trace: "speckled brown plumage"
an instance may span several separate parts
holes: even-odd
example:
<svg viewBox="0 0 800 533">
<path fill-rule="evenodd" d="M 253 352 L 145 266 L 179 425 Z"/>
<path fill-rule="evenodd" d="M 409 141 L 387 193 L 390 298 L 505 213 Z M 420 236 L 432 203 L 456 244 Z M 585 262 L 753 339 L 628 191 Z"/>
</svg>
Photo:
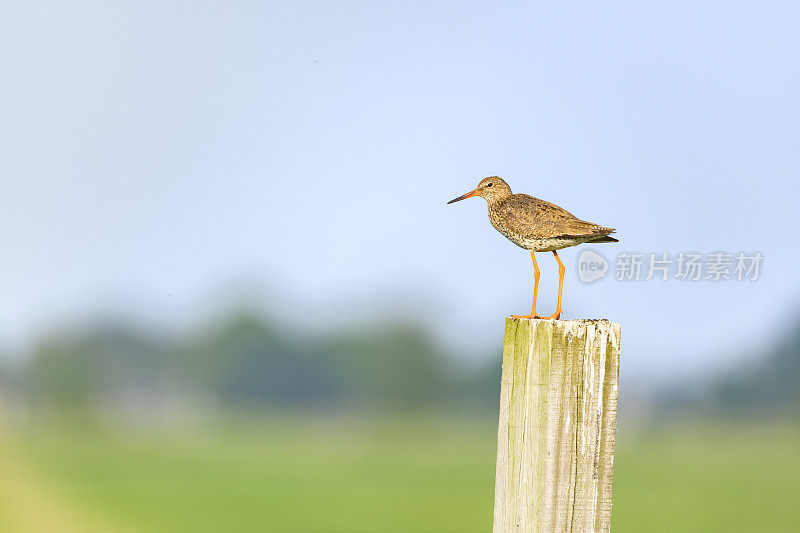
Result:
<svg viewBox="0 0 800 533">
<path fill-rule="evenodd" d="M 447 204 L 471 197 L 480 196 L 487 200 L 490 222 L 501 234 L 520 247 L 531 251 L 535 277 L 533 309 L 530 315 L 520 316 L 526 318 L 541 318 L 536 313 L 536 295 L 538 286 L 539 272 L 534 252 L 553 251 L 559 266 L 559 287 L 557 309 L 549 318 L 559 318 L 561 313 L 561 296 L 564 274 L 564 269 L 556 250 L 585 243 L 619 242 L 611 235 L 615 229 L 579 219 L 566 210 L 552 203 L 524 194 L 513 194 L 507 183 L 496 175 L 483 179 L 473 191 L 452 200 Z"/>
<path fill-rule="evenodd" d="M 579 219 L 561 207 L 537 198 L 524 194 L 512 194 L 505 197 L 495 198 L 488 203 L 489 220 L 498 231 L 520 247 L 533 251 L 551 251 L 587 242 L 612 242 L 616 240 L 608 236 L 614 229 Z"/>
</svg>

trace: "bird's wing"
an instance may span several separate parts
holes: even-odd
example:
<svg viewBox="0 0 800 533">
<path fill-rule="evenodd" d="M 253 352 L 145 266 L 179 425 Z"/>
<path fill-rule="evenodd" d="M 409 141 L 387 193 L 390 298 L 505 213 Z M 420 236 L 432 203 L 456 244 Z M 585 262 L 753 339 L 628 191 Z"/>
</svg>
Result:
<svg viewBox="0 0 800 533">
<path fill-rule="evenodd" d="M 501 208 L 503 215 L 511 225 L 522 233 L 532 238 L 574 237 L 601 235 L 606 235 L 614 232 L 614 228 L 610 228 L 579 219 L 566 210 L 556 205 L 534 197 L 522 194 L 515 194 L 504 202 Z"/>
</svg>

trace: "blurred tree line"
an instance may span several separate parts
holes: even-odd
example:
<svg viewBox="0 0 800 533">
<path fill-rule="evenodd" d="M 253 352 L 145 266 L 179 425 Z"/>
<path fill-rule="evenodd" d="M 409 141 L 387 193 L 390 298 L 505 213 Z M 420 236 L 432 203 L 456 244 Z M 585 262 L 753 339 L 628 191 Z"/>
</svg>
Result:
<svg viewBox="0 0 800 533">
<path fill-rule="evenodd" d="M 0 399 L 12 394 L 32 408 L 91 414 L 102 410 L 133 413 L 144 419 L 164 411 L 216 407 L 227 410 L 260 408 L 359 411 L 412 411 L 435 408 L 484 409 L 492 412 L 498 407 L 501 364 L 500 352 L 476 367 L 452 356 L 424 328 L 400 320 L 323 335 L 279 326 L 257 313 L 242 310 L 183 337 L 165 335 L 129 324 L 99 325 L 85 331 L 53 334 L 38 344 L 24 365 L 12 371 L 0 369 Z M 667 416 L 678 414 L 781 413 L 796 415 L 800 410 L 800 323 L 771 350 L 690 387 L 671 387 L 655 395 L 653 414 Z"/>
<path fill-rule="evenodd" d="M 672 385 L 660 390 L 655 399 L 656 415 L 666 416 L 677 415 L 750 416 L 757 418 L 764 416 L 782 416 L 796 420 L 800 410 L 800 318 L 795 326 L 788 328 L 780 338 L 763 353 L 754 354 L 707 379 L 703 379 L 685 386 Z"/>
<path fill-rule="evenodd" d="M 453 404 L 494 407 L 498 400 L 501 363 L 499 355 L 483 365 L 465 370 L 438 345 L 429 333 L 408 323 L 394 323 L 338 332 L 325 337 L 286 331 L 254 312 L 242 311 L 183 338 L 174 338 L 124 324 L 99 326 L 81 333 L 55 334 L 38 344 L 19 378 L 20 389 L 29 399 L 32 407 L 83 412 L 116 408 L 163 409 L 178 405 L 214 405 L 225 409 L 246 408 L 305 408 L 335 410 L 413 410 Z"/>
<path fill-rule="evenodd" d="M 796 415 L 800 413 L 800 320 L 795 327 L 790 328 L 765 357 L 736 366 L 713 384 L 710 391 L 713 406 L 719 410 L 731 412 L 749 411 L 757 414 L 764 411 L 783 412 Z"/>
</svg>

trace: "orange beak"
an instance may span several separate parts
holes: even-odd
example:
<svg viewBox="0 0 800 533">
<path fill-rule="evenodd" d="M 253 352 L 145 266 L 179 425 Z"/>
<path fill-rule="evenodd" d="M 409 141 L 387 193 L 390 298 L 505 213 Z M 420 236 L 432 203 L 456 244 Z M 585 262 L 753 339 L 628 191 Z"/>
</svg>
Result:
<svg viewBox="0 0 800 533">
<path fill-rule="evenodd" d="M 447 202 L 447 204 L 451 204 L 458 201 L 472 197 L 481 195 L 480 194 L 480 192 L 477 188 L 474 190 Z"/>
</svg>

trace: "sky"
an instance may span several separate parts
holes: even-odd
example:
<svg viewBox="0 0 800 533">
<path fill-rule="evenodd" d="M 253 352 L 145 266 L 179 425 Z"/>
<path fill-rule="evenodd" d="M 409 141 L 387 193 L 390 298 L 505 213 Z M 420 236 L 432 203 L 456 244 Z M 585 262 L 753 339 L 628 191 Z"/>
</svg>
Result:
<svg viewBox="0 0 800 533">
<path fill-rule="evenodd" d="M 749 354 L 763 354 L 797 318 L 800 256 L 794 241 L 800 173 L 800 6 L 793 2 L 578 2 L 554 4 L 539 2 L 286 2 L 29 2 L 5 7 L 0 22 L 1 191 L 0 350 L 19 354 L 50 329 L 123 312 L 163 327 L 190 327 L 237 293 L 263 304 L 277 320 L 322 326 L 407 316 L 421 320 L 463 357 L 499 352 L 504 316 L 529 310 L 533 277 L 529 255 L 503 238 L 489 225 L 484 200 L 472 199 L 446 207 L 445 202 L 472 189 L 486 175 L 501 175 L 514 189 L 557 203 L 582 218 L 617 228 L 620 243 L 591 246 L 613 264 L 607 278 L 589 285 L 577 280 L 578 247 L 560 253 L 567 268 L 563 318 L 605 317 L 623 324 L 623 372 L 644 383 L 716 371 Z M 676 253 L 759 252 L 765 256 L 758 281 L 614 281 L 613 262 L 619 252 Z M 556 267 L 551 254 L 542 254 L 539 310 L 550 314 L 555 307 Z"/>
</svg>

